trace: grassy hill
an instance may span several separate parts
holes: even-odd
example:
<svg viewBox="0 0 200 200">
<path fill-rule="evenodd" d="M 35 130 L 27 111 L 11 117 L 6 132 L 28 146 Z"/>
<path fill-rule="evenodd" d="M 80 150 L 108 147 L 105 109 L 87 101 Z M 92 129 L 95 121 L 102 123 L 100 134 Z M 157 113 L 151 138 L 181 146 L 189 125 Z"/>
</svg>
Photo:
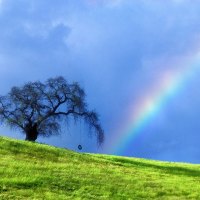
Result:
<svg viewBox="0 0 200 200">
<path fill-rule="evenodd" d="M 183 164 L 162 162 L 139 159 L 104 155 L 82 154 L 77 153 L 68 150 L 57 148 L 51 146 L 0 137 L 0 199 L 20 199 L 51 199 L 55 200 L 64 199 L 122 199 L 160 199 L 180 200 L 189 199 L 200 199 L 200 165 Z"/>
</svg>

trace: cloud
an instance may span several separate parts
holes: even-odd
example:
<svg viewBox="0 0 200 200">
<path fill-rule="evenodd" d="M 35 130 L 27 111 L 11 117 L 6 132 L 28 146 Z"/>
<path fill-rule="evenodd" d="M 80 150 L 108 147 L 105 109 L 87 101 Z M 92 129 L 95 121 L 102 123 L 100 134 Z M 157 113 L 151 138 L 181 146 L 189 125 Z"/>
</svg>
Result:
<svg viewBox="0 0 200 200">
<path fill-rule="evenodd" d="M 199 37 L 200 33 L 199 18 L 200 3 L 195 0 L 193 4 L 188 0 L 183 1 L 171 0 L 166 2 L 162 1 L 148 0 L 133 1 L 129 0 L 111 0 L 107 1 L 95 0 L 75 1 L 65 0 L 50 1 L 40 0 L 20 1 L 5 0 L 0 8 L 0 38 L 1 42 L 0 49 L 0 93 L 5 93 L 13 85 L 18 85 L 30 80 L 43 80 L 51 76 L 62 75 L 68 79 L 79 81 L 86 91 L 89 106 L 96 109 L 100 114 L 102 123 L 107 133 L 106 140 L 109 146 L 113 136 L 111 133 L 125 116 L 129 109 L 129 104 L 136 102 L 144 96 L 151 84 L 155 84 L 160 75 L 167 67 L 176 68 L 184 56 L 189 57 L 199 51 Z M 175 121 L 181 118 L 180 123 L 190 119 L 184 119 L 172 112 L 170 108 L 167 113 L 163 113 L 163 120 L 159 128 L 152 127 L 148 140 L 166 147 L 171 142 L 174 131 L 169 134 L 167 127 L 172 124 L 171 117 Z M 186 115 L 190 108 L 181 103 L 177 105 L 177 112 Z M 188 98 L 188 105 L 191 105 L 191 112 L 194 113 L 194 108 L 198 106 L 198 102 L 194 103 Z M 193 92 L 193 99 L 199 99 L 195 96 L 200 94 Z M 138 155 L 142 153 L 141 148 L 138 147 Z M 152 152 L 152 156 L 157 154 L 155 148 Z M 96 150 L 92 145 L 88 150 Z M 162 137 L 168 141 L 163 143 Z M 177 97 L 177 102 L 180 102 L 180 97 Z M 154 138 L 154 132 L 159 135 Z M 181 127 L 177 136 L 182 132 Z M 192 89 L 196 83 L 192 83 Z M 190 94 L 186 92 L 185 97 Z M 160 138 L 157 142 L 155 138 Z M 172 127 L 176 126 L 175 122 Z"/>
</svg>

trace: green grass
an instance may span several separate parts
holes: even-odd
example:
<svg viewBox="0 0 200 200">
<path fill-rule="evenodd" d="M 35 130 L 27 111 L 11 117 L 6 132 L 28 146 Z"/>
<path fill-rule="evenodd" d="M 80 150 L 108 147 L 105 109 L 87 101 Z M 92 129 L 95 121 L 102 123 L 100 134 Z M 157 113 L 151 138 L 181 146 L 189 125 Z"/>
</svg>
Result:
<svg viewBox="0 0 200 200">
<path fill-rule="evenodd" d="M 171 200 L 200 199 L 200 165 L 185 164 L 153 161 L 143 159 L 129 158 L 105 155 L 85 154 L 81 154 L 71 151 L 50 146 L 0 137 L 0 199 L 4 200 L 15 199 L 32 199 L 50 199 L 54 200 L 65 199 L 86 199 L 90 200 L 95 199 L 131 199 L 135 200 L 144 199 L 167 199 Z"/>
</svg>

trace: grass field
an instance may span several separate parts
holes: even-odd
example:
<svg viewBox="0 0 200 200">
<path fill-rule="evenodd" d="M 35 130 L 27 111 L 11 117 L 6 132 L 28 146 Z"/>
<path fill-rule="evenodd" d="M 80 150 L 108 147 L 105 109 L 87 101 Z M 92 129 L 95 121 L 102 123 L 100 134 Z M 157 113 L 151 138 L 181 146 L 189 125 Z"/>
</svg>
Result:
<svg viewBox="0 0 200 200">
<path fill-rule="evenodd" d="M 0 200 L 19 199 L 32 199 L 50 199 L 54 200 L 65 199 L 130 199 L 136 200 L 143 199 L 170 199 L 168 200 L 200 199 L 200 165 L 183 164 L 152 161 L 143 159 L 129 158 L 105 155 L 85 154 L 80 154 L 75 152 L 46 145 L 16 140 L 3 137 L 0 137 Z"/>
</svg>

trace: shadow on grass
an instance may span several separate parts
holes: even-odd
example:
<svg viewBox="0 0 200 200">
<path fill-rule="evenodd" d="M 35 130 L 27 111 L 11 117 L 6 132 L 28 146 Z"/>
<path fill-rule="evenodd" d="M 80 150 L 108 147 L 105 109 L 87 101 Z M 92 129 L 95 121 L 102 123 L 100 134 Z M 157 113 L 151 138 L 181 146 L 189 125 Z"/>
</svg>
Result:
<svg viewBox="0 0 200 200">
<path fill-rule="evenodd" d="M 3 151 L 8 155 L 11 154 L 17 156 L 15 157 L 19 156 L 20 157 L 22 155 L 31 158 L 36 157 L 39 159 L 43 159 L 53 161 L 57 161 L 59 156 L 62 155 L 62 152 L 55 148 L 56 149 L 49 149 L 45 147 L 47 146 L 41 146 L 37 145 L 37 143 L 25 141 L 21 142 L 11 141 L 7 141 L 3 143 L 2 142 L 2 146 L 0 146 L 0 152 Z"/>
<path fill-rule="evenodd" d="M 119 157 L 97 156 L 95 156 L 84 154 L 78 154 L 74 152 L 69 151 L 65 152 L 61 151 L 61 149 L 53 148 L 48 149 L 46 146 L 39 146 L 31 145 L 35 143 L 24 142 L 6 141 L 6 143 L 4 139 L 4 144 L 3 142 L 1 147 L 0 145 L 0 150 L 6 151 L 11 153 L 12 154 L 16 155 L 20 154 L 25 155 L 30 158 L 34 156 L 40 159 L 48 160 L 50 161 L 57 162 L 59 157 L 60 156 L 67 157 L 71 159 L 75 157 L 77 162 L 110 162 L 110 164 L 120 166 L 124 166 L 131 167 L 135 166 L 138 168 L 149 168 L 153 170 L 158 170 L 162 173 L 173 175 L 193 177 L 197 177 L 200 178 L 200 167 L 196 169 L 195 170 L 193 165 L 193 169 L 183 165 L 183 166 L 177 164 L 169 163 L 171 164 L 165 163 L 156 163 L 156 161 L 154 165 L 153 161 L 147 161 L 143 160 L 139 161 L 132 159 L 125 158 Z M 3 140 L 0 136 L 0 141 Z"/>
<path fill-rule="evenodd" d="M 114 165 L 123 166 L 127 165 L 130 166 L 144 167 L 153 169 L 154 170 L 158 170 L 163 171 L 163 173 L 172 175 L 176 175 L 181 176 L 181 175 L 185 176 L 194 177 L 200 177 L 200 169 L 190 169 L 186 167 L 176 166 L 167 166 L 167 162 L 164 166 L 164 164 L 160 164 L 146 163 L 142 161 L 138 161 L 124 158 L 106 158 L 106 160 L 111 160 Z M 169 164 L 172 165 L 174 164 Z"/>
</svg>

